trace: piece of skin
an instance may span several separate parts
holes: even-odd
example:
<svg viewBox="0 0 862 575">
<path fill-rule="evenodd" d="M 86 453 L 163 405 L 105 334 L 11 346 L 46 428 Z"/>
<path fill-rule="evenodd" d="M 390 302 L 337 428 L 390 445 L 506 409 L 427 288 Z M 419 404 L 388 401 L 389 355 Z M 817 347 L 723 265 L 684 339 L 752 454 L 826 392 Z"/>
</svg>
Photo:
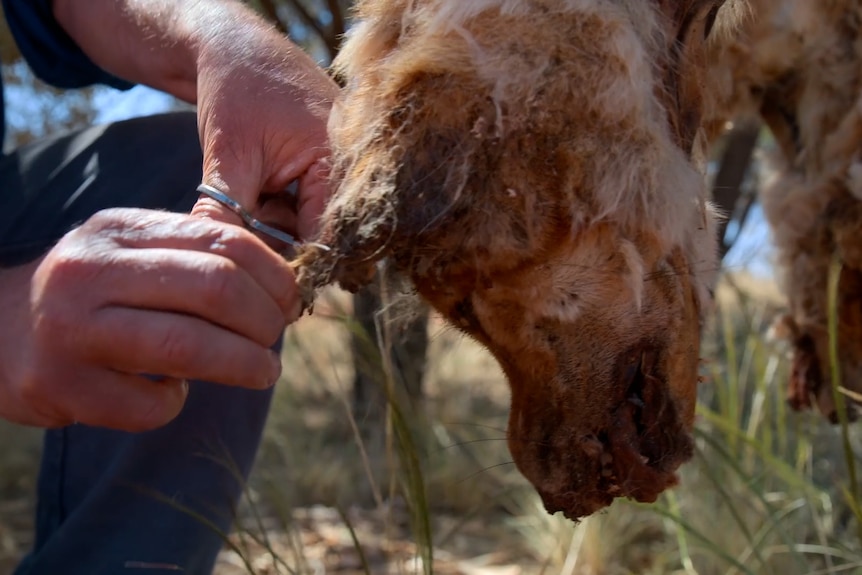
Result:
<svg viewBox="0 0 862 575">
<path fill-rule="evenodd" d="M 219 383 L 256 388 L 272 385 L 280 372 L 279 358 L 269 350 L 286 324 L 298 317 L 300 304 L 291 267 L 262 241 L 239 226 L 239 218 L 220 205 L 202 198 L 190 216 L 131 209 L 102 211 L 65 237 L 42 259 L 27 265 L 0 271 L 0 305 L 4 320 L 0 336 L 0 417 L 24 424 L 55 428 L 75 422 L 130 431 L 152 429 L 167 423 L 180 412 L 187 393 L 186 379 L 205 379 Z M 282 191 L 291 180 L 299 179 L 295 213 L 286 213 L 281 197 L 274 196 L 257 215 L 280 215 L 282 227 L 301 238 L 312 234 L 327 195 L 325 166 L 328 153 L 325 123 L 337 86 L 297 47 L 236 1 L 90 0 L 83 2 L 57 0 L 53 7 L 58 22 L 96 63 L 121 78 L 151 86 L 197 104 L 204 159 L 204 181 L 229 193 L 250 210 L 261 204 L 262 194 Z M 141 374 L 163 374 L 161 382 L 145 378 Z"/>
</svg>

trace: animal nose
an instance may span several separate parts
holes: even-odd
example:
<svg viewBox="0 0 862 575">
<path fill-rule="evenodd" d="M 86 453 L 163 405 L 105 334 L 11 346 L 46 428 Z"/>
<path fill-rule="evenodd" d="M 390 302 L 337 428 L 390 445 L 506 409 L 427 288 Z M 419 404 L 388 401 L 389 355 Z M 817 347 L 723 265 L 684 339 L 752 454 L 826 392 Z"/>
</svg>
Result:
<svg viewBox="0 0 862 575">
<path fill-rule="evenodd" d="M 614 497 L 607 495 L 600 495 L 594 492 L 592 497 L 584 497 L 582 493 L 570 490 L 565 492 L 552 492 L 537 488 L 538 493 L 548 514 L 553 514 L 557 512 L 561 512 L 567 517 L 573 520 L 589 515 L 596 512 L 610 504 Z"/>
</svg>

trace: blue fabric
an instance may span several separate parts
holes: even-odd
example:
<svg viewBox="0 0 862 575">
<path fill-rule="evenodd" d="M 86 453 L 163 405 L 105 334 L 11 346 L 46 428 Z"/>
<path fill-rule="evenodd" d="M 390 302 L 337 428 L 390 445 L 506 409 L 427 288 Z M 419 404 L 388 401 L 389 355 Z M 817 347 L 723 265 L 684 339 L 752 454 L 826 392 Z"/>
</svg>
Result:
<svg viewBox="0 0 862 575">
<path fill-rule="evenodd" d="M 52 0 L 3 0 L 3 7 L 10 30 L 22 54 L 36 75 L 42 80 L 59 88 L 78 88 L 96 84 L 103 84 L 120 89 L 128 89 L 134 85 L 108 73 L 94 64 L 60 26 L 54 18 L 52 11 Z"/>
<path fill-rule="evenodd" d="M 8 26 L 24 58 L 38 78 L 58 88 L 79 88 L 101 83 L 121 90 L 132 88 L 133 84 L 108 73 L 93 63 L 59 25 L 53 16 L 52 7 L 52 0 L 1 0 Z M 0 124 L 0 147 L 5 141 L 5 118 Z M 3 91 L 2 77 L 0 77 L 0 109 L 6 109 L 1 95 Z"/>
<path fill-rule="evenodd" d="M 150 432 L 133 434 L 78 425 L 46 432 L 38 486 L 35 547 L 17 570 L 15 575 L 128 575 L 132 573 L 181 572 L 188 575 L 210 574 L 225 533 L 232 527 L 233 513 L 259 446 L 273 391 L 257 391 L 192 381 L 188 401 L 179 416 L 167 426 Z M 42 254 L 74 225 L 105 207 L 132 206 L 188 212 L 198 195 L 195 189 L 200 180 L 202 159 L 194 111 L 134 119 L 49 138 L 20 148 L 0 160 L 0 265 L 19 265 Z"/>
<path fill-rule="evenodd" d="M 16 575 L 122 575 L 179 571 L 188 575 L 210 574 L 224 534 L 230 530 L 236 505 L 258 449 L 273 391 L 256 391 L 192 381 L 187 405 L 175 420 L 163 428 L 146 433 L 132 434 L 78 425 L 46 432 L 37 491 L 38 501 L 35 546 L 16 571 Z M 20 265 L 41 255 L 70 229 L 100 209 L 121 206 L 187 211 L 196 199 L 202 161 L 194 112 L 136 119 L 49 138 L 0 157 L 0 266 Z M 50 0 L 2 0 L 8 24 L 24 56 L 39 78 L 58 87 L 73 88 L 98 83 L 122 89 L 132 86 L 95 66 L 53 19 Z"/>
<path fill-rule="evenodd" d="M 272 394 L 192 381 L 189 399 L 181 415 L 166 427 L 147 433 L 131 434 L 78 425 L 46 432 L 40 477 L 35 549 L 18 568 L 15 575 L 128 575 L 134 573 L 179 571 L 191 575 L 210 574 L 223 539 L 233 526 L 235 508 L 252 465 Z"/>
</svg>

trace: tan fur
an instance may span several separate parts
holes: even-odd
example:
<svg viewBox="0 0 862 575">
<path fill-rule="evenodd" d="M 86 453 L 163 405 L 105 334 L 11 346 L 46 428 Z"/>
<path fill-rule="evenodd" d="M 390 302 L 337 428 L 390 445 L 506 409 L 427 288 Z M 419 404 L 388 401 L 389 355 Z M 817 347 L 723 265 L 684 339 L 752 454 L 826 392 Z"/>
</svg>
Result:
<svg viewBox="0 0 862 575">
<path fill-rule="evenodd" d="M 774 237 L 783 287 L 788 297 L 789 315 L 782 320 L 783 332 L 794 344 L 794 364 L 790 392 L 791 404 L 798 408 L 816 405 L 827 417 L 836 418 L 829 381 L 827 314 L 827 274 L 834 255 L 845 265 L 840 284 L 839 338 L 843 386 L 862 392 L 862 239 L 862 51 L 862 36 L 859 31 L 862 6 L 857 0 L 751 0 L 751 12 L 737 41 L 715 51 L 723 73 L 714 75 L 710 91 L 720 115 L 745 114 L 762 116 L 778 142 L 778 153 L 774 160 L 775 174 L 762 191 L 761 200 Z"/>
<path fill-rule="evenodd" d="M 354 290 L 369 280 L 379 259 L 387 258 L 396 270 L 410 277 L 419 293 L 457 327 L 484 343 L 502 364 L 513 390 L 508 442 L 517 466 L 537 488 L 550 511 L 561 510 L 572 519 L 589 514 L 622 495 L 649 502 L 675 481 L 675 468 L 690 456 L 701 321 L 711 302 L 710 291 L 716 267 L 713 221 L 697 157 L 706 48 L 706 24 L 720 0 L 366 0 L 358 2 L 358 20 L 335 66 L 347 85 L 330 122 L 336 189 L 318 238 L 330 251 L 310 247 L 299 259 L 300 281 L 309 292 L 332 281 Z"/>
</svg>

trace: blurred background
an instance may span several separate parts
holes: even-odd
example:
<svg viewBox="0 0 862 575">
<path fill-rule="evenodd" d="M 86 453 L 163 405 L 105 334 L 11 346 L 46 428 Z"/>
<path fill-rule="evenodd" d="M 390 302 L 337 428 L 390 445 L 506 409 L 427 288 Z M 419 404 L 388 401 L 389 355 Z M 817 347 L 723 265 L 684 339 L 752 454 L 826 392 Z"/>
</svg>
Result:
<svg viewBox="0 0 862 575">
<path fill-rule="evenodd" d="M 284 354 L 284 370 L 258 462 L 231 535 L 227 534 L 216 574 L 423 573 L 478 575 L 564 574 L 767 574 L 862 573 L 861 507 L 855 477 L 858 432 L 826 424 L 817 414 L 792 412 L 786 407 L 787 351 L 768 337 L 770 325 L 783 303 L 775 284 L 768 233 L 755 194 L 768 169 L 764 158 L 774 143 L 760 125 L 731 125 L 712 153 L 708 176 L 717 203 L 727 215 L 717 313 L 703 334 L 704 360 L 694 460 L 683 468 L 681 485 L 650 506 L 618 500 L 610 509 L 577 524 L 545 512 L 538 497 L 514 467 L 504 442 L 509 390 L 493 358 L 418 304 L 395 304 L 386 287 L 378 284 L 355 297 L 332 289 L 316 305 L 314 314 L 288 329 Z M 3 26 L 0 30 L 0 55 L 7 99 L 7 149 L 51 133 L 87 125 L 182 108 L 185 104 L 141 86 L 124 93 L 102 87 L 58 92 L 34 79 Z M 32 542 L 33 492 L 40 450 L 40 432 L 0 422 L 0 574 L 9 572 Z M 350 2 L 342 0 L 260 0 L 249 3 L 327 66 L 350 24 Z M 844 431 L 851 440 L 849 453 L 841 444 Z"/>
</svg>

